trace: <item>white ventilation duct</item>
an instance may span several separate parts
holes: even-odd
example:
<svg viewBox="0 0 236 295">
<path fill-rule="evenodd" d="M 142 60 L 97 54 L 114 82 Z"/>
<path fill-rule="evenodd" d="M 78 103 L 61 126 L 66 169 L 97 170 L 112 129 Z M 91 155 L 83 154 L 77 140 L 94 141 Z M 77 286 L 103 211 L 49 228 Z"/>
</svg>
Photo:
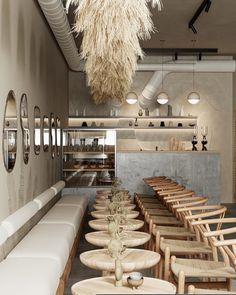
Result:
<svg viewBox="0 0 236 295">
<path fill-rule="evenodd" d="M 182 73 L 193 72 L 193 62 L 176 61 L 176 62 L 167 63 L 163 64 L 139 64 L 137 70 L 140 71 L 153 71 L 155 72 L 152 77 L 146 85 L 139 99 L 139 103 L 142 108 L 149 108 L 155 103 L 156 103 L 155 99 L 158 89 L 162 82 L 162 77 L 164 78 L 167 74 L 177 72 Z M 198 61 L 194 62 L 194 72 L 209 73 L 233 73 L 236 69 L 236 65 L 235 60 L 211 60 L 209 61 Z"/>
<path fill-rule="evenodd" d="M 81 67 L 79 54 L 74 39 L 72 35 L 71 30 L 65 10 L 61 0 L 37 0 L 46 18 L 48 23 L 51 28 L 56 39 L 69 66 L 71 70 L 80 71 Z"/>
</svg>

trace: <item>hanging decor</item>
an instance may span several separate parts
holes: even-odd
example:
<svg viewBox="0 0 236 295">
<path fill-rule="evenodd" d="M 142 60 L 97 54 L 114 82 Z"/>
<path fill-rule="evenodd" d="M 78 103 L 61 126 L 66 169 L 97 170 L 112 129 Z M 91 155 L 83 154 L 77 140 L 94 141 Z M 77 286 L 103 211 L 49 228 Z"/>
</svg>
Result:
<svg viewBox="0 0 236 295">
<path fill-rule="evenodd" d="M 143 57 L 143 53 L 138 40 L 150 39 L 151 35 L 155 30 L 153 24 L 148 6 L 149 1 L 153 7 L 157 6 L 159 10 L 162 8 L 162 0 L 94 0 L 69 0 L 67 3 L 67 9 L 71 3 L 77 5 L 74 29 L 75 32 L 83 34 L 83 38 L 80 52 L 81 58 L 85 60 L 85 69 L 87 76 L 87 83 L 93 96 L 95 103 L 99 104 L 115 98 L 121 101 L 125 101 L 125 96 L 129 91 L 136 68 L 137 63 L 137 59 Z"/>
</svg>

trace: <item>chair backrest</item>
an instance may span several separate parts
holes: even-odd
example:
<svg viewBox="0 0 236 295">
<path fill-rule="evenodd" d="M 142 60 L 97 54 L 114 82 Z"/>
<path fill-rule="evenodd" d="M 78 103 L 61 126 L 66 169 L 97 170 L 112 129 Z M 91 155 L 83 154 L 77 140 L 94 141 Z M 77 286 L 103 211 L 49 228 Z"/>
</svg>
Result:
<svg viewBox="0 0 236 295">
<path fill-rule="evenodd" d="M 205 236 L 205 232 L 209 232 L 210 228 L 208 223 L 203 221 L 210 219 L 208 218 L 216 218 L 221 221 L 224 217 L 225 213 L 227 209 L 225 206 L 221 205 L 206 205 L 204 206 L 197 206 L 177 209 L 177 211 L 181 214 L 183 214 L 185 221 L 191 229 L 192 230 L 196 233 L 196 237 L 198 241 L 202 241 L 207 245 L 211 246 L 213 252 L 213 256 L 215 260 L 218 260 L 218 255 L 216 249 L 211 241 Z M 202 224 L 198 224 L 194 223 L 197 221 L 202 221 Z"/>
<path fill-rule="evenodd" d="M 198 220 L 192 222 L 193 226 L 199 227 L 203 231 L 203 235 L 208 239 L 210 244 L 214 247 L 219 250 L 223 258 L 226 265 L 228 266 L 232 265 L 236 269 L 236 239 L 227 239 L 226 236 L 231 235 L 236 233 L 236 227 L 234 226 L 236 222 L 236 218 L 215 218 L 213 219 Z M 218 259 L 218 255 L 213 258 Z M 222 225 L 224 227 L 222 230 Z"/>
</svg>

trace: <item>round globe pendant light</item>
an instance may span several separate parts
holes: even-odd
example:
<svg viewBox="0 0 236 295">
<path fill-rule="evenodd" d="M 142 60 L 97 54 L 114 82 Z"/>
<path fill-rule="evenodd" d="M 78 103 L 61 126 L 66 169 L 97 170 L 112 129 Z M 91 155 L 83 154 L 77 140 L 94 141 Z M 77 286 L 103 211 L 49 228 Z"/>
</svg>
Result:
<svg viewBox="0 0 236 295">
<path fill-rule="evenodd" d="M 166 104 L 168 102 L 169 98 L 167 93 L 165 92 L 160 92 L 157 97 L 157 102 L 162 105 Z"/>
<path fill-rule="evenodd" d="M 187 99 L 190 104 L 194 105 L 198 103 L 199 103 L 200 99 L 200 97 L 199 93 L 195 92 L 190 92 L 187 98 Z"/>
<path fill-rule="evenodd" d="M 136 103 L 137 103 L 138 99 L 138 97 L 136 93 L 134 92 L 129 92 L 128 94 L 127 92 L 126 98 L 126 102 L 131 105 L 132 105 Z"/>
</svg>

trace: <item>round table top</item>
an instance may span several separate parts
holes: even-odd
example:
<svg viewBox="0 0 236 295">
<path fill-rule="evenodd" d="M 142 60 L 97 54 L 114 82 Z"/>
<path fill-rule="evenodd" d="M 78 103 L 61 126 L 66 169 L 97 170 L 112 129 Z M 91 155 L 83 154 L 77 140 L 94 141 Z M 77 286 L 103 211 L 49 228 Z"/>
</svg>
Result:
<svg viewBox="0 0 236 295">
<path fill-rule="evenodd" d="M 129 249 L 131 248 L 125 250 L 121 257 L 121 261 L 123 272 L 130 272 L 138 270 L 145 269 L 155 266 L 159 262 L 160 258 L 160 254 L 152 251 L 140 249 Z M 93 250 L 84 252 L 80 255 L 80 259 L 83 264 L 93 269 L 104 271 L 115 272 L 115 259 L 110 256 L 107 249 L 99 249 L 97 250 Z"/>
<path fill-rule="evenodd" d="M 95 210 L 107 210 L 109 205 L 110 204 L 94 204 L 93 206 Z M 131 210 L 135 209 L 136 205 L 134 204 L 125 204 L 125 208 L 129 210 Z"/>
<path fill-rule="evenodd" d="M 111 200 L 109 199 L 95 199 L 95 203 L 101 205 L 99 204 L 103 205 L 107 205 L 110 204 Z M 133 201 L 130 199 L 126 199 L 128 200 L 120 201 L 120 203 L 126 205 L 124 204 L 129 204 Z"/>
<path fill-rule="evenodd" d="M 122 226 L 124 230 L 132 231 L 137 230 L 143 227 L 144 223 L 144 221 L 136 219 L 127 219 L 125 224 L 120 225 Z M 108 229 L 108 224 L 109 224 L 107 220 L 105 219 L 96 219 L 88 222 L 90 227 L 94 229 L 94 230 L 103 231 L 107 231 Z"/>
<path fill-rule="evenodd" d="M 95 218 L 100 219 L 107 218 L 108 216 L 112 216 L 108 210 L 99 210 L 97 211 L 91 211 L 91 215 Z M 139 216 L 139 211 L 134 211 L 130 210 L 132 211 L 128 211 L 127 215 L 126 213 L 126 218 L 130 218 L 133 219 Z"/>
<path fill-rule="evenodd" d="M 125 231 L 121 233 L 123 234 L 122 240 L 123 244 L 127 247 L 136 247 L 144 244 L 150 240 L 150 234 L 144 232 L 136 231 Z M 101 247 L 107 247 L 111 239 L 111 237 L 108 231 L 95 231 L 97 232 L 92 232 L 88 233 L 85 235 L 85 239 L 90 243 L 96 246 Z"/>
<path fill-rule="evenodd" d="M 139 288 L 134 290 L 128 285 L 127 280 L 127 276 L 123 276 L 123 287 L 115 287 L 114 285 L 115 279 L 113 275 L 108 277 L 101 277 L 84 280 L 77 283 L 73 285 L 71 289 L 73 295 L 85 295 L 108 294 L 176 294 L 176 288 L 173 284 L 163 280 L 148 277 L 144 277 L 144 282 Z"/>
<path fill-rule="evenodd" d="M 111 192 L 110 194 L 106 193 L 108 194 L 97 194 L 95 197 L 95 199 L 106 200 L 111 198 L 112 196 Z M 127 193 L 129 193 L 127 190 L 125 195 L 123 195 L 123 199 L 126 200 L 130 199 L 130 195 Z"/>
</svg>

